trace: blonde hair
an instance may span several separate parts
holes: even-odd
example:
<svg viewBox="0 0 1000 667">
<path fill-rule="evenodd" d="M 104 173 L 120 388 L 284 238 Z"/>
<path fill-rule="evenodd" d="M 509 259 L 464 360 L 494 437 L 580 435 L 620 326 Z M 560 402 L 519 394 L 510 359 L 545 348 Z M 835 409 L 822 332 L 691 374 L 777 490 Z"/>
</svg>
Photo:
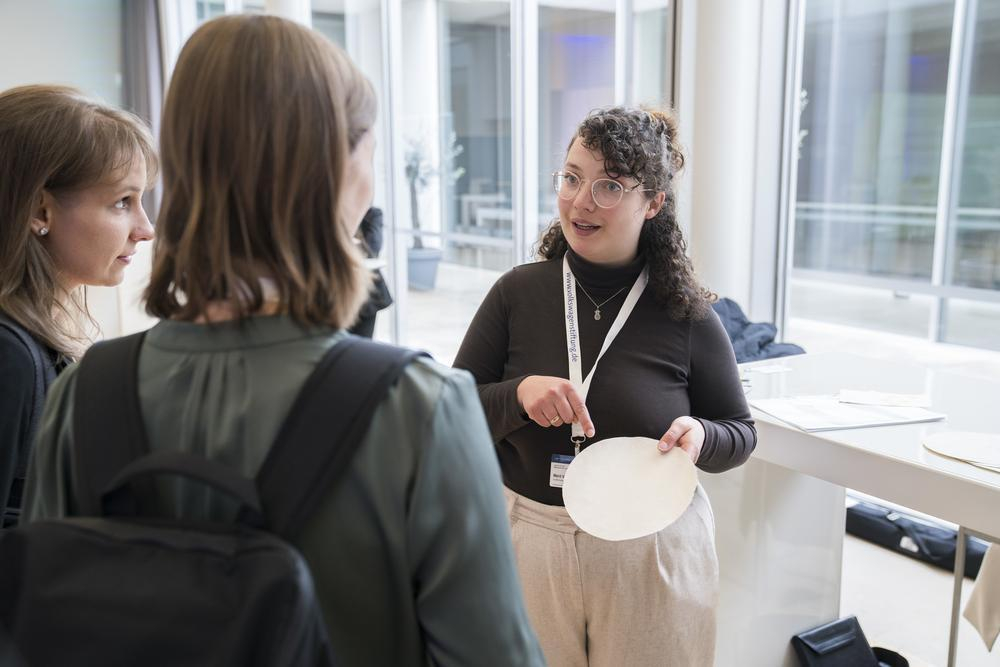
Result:
<svg viewBox="0 0 1000 667">
<path fill-rule="evenodd" d="M 301 324 L 341 327 L 351 324 L 368 293 L 370 279 L 345 223 L 338 219 L 338 200 L 349 154 L 375 122 L 376 102 L 373 87 L 340 49 L 315 32 L 275 16 L 235 15 L 208 21 L 192 35 L 180 54 L 166 100 L 161 137 L 164 195 L 157 225 L 152 276 L 146 295 L 148 313 L 157 317 L 194 320 L 206 314 L 212 302 L 227 301 L 242 318 L 260 310 L 264 301 L 261 277 L 275 282 L 282 310 Z"/>
<path fill-rule="evenodd" d="M 149 182 L 155 178 L 157 163 L 153 139 L 143 121 L 133 114 L 94 102 L 75 89 L 62 86 L 31 85 L 13 88 L 0 93 L 0 310 L 30 331 L 37 339 L 60 354 L 74 359 L 88 343 L 83 324 L 92 320 L 87 312 L 84 287 L 65 294 L 56 280 L 58 271 L 42 239 L 32 233 L 31 220 L 45 190 L 56 197 L 96 185 L 129 170 L 136 159 L 145 160 Z"/>
</svg>

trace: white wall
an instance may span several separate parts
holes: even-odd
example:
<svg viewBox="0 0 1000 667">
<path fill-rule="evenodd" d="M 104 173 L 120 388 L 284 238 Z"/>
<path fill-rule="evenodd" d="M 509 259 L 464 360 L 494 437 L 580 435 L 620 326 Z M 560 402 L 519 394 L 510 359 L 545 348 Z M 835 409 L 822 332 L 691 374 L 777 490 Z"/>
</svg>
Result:
<svg viewBox="0 0 1000 667">
<path fill-rule="evenodd" d="M 753 216 L 755 195 L 754 184 L 759 68 L 761 0 L 698 0 L 694 32 L 694 64 L 685 72 L 694 79 L 686 84 L 693 97 L 686 107 L 691 114 L 681 118 L 692 140 L 688 147 L 691 215 L 690 240 L 692 258 L 697 272 L 706 286 L 720 295 L 730 297 L 747 307 L 750 297 Z M 686 40 L 693 34 L 689 32 L 681 37 Z"/>
<path fill-rule="evenodd" d="M 440 100 L 441 82 L 440 49 L 448 47 L 440 43 L 441 29 L 438 0 L 402 0 L 402 118 L 397 122 L 401 130 L 404 156 L 412 141 L 419 141 L 431 165 L 440 168 L 440 153 L 442 117 Z M 442 231 L 440 202 L 441 182 L 439 177 L 432 175 L 427 186 L 418 196 L 420 223 L 423 231 L 438 232 Z M 406 207 L 397 212 L 397 225 L 404 228 L 410 226 L 398 224 L 404 220 L 410 220 L 410 210 L 408 202 Z M 404 177 L 397 185 L 407 192 L 408 184 Z M 438 245 L 434 239 L 423 238 L 426 245 Z"/>
<path fill-rule="evenodd" d="M 701 282 L 721 296 L 735 299 L 753 321 L 780 321 L 782 214 L 786 209 L 782 191 L 786 107 L 790 104 L 786 85 L 786 35 L 797 29 L 792 10 L 799 5 L 798 0 L 681 0 L 679 5 L 675 94 L 680 123 L 681 141 L 687 156 L 687 169 L 680 182 L 679 203 L 680 222 L 689 243 L 690 254 Z"/>
<path fill-rule="evenodd" d="M 120 0 L 37 0 L 0 0 L 0 90 L 31 83 L 51 83 L 75 86 L 91 96 L 113 105 L 120 105 L 122 97 L 122 37 Z M 120 299 L 118 288 L 89 288 L 88 303 L 105 336 L 116 335 L 122 330 Z M 131 268 L 132 272 L 148 272 L 138 257 Z"/>
<path fill-rule="evenodd" d="M 0 0 L 0 73 L 0 89 L 32 83 L 55 83 L 73 85 L 110 104 L 119 104 L 121 100 L 121 23 L 120 0 L 35 0 L 28 2 L 13 0 Z"/>
</svg>

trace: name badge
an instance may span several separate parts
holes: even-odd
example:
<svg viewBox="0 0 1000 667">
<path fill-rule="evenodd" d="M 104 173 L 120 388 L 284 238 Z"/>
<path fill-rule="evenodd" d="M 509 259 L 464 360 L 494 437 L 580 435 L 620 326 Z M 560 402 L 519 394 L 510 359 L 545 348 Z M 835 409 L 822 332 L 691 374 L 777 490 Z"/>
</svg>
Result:
<svg viewBox="0 0 1000 667">
<path fill-rule="evenodd" d="M 562 488 L 566 471 L 574 458 L 572 455 L 564 455 L 554 454 L 551 459 L 550 470 L 550 479 L 549 483 L 551 487 L 558 488 Z"/>
</svg>

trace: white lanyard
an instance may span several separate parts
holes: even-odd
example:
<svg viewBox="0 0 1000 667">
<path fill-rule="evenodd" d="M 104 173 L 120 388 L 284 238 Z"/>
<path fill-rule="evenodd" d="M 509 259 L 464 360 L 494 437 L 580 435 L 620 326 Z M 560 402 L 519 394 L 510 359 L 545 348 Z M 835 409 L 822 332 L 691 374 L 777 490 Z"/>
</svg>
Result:
<svg viewBox="0 0 1000 667">
<path fill-rule="evenodd" d="M 648 283 L 648 269 L 644 267 L 628 294 L 603 343 L 599 353 L 587 377 L 583 380 L 579 337 L 576 290 L 576 279 L 570 268 L 567 256 L 563 257 L 563 279 L 567 350 L 568 354 L 569 378 L 585 403 L 598 363 L 624 326 Z M 581 445 L 585 440 L 582 425 L 577 421 L 572 423 L 572 434 L 571 439 L 574 444 L 575 454 L 579 454 Z"/>
</svg>

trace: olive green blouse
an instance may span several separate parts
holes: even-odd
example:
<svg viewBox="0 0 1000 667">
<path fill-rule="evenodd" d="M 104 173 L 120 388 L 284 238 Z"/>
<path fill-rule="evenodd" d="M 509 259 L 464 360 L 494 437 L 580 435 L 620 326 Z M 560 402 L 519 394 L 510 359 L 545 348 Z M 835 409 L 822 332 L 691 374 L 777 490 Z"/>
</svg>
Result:
<svg viewBox="0 0 1000 667">
<path fill-rule="evenodd" d="M 470 375 L 422 358 L 409 366 L 381 404 L 347 475 L 327 496 L 297 542 L 311 568 L 335 650 L 346 665 L 541 665 L 545 663 L 526 615 L 514 565 L 497 461 L 475 387 Z M 165 320 L 148 332 L 139 364 L 140 405 L 152 450 L 183 449 L 223 462 L 254 477 L 305 379 L 328 348 L 346 336 L 328 329 L 304 330 L 286 317 L 274 316 L 212 326 Z M 65 371 L 51 389 L 29 475 L 25 512 L 28 521 L 74 514 L 71 466 L 75 369 Z M 168 499 L 177 517 L 226 519 L 227 503 L 195 485 L 174 485 Z"/>
</svg>

